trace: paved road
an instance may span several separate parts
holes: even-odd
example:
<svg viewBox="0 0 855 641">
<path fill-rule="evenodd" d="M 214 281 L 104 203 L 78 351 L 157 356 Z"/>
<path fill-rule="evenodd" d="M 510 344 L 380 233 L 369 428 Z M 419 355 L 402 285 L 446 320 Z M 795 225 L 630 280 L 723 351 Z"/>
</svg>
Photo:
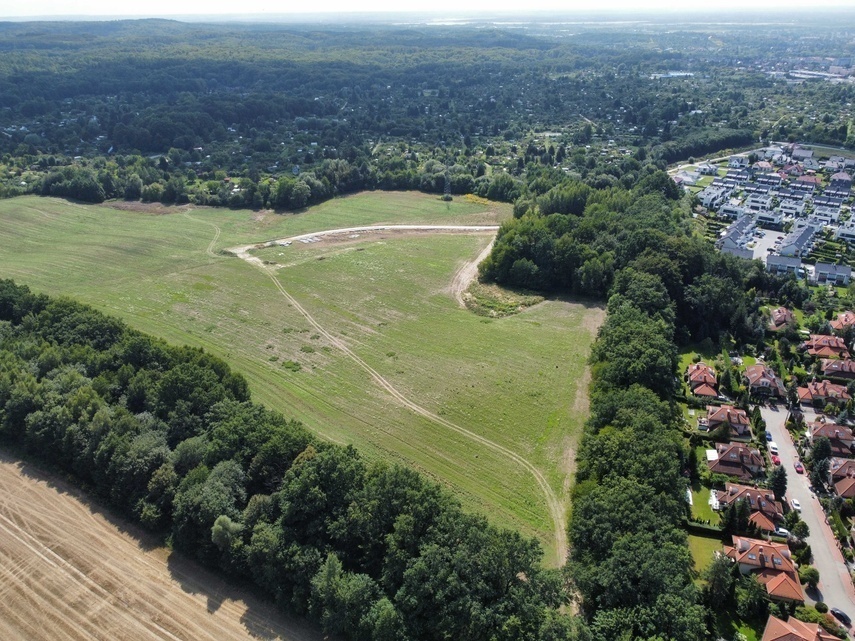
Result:
<svg viewBox="0 0 855 641">
<path fill-rule="evenodd" d="M 785 427 L 785 423 L 788 413 L 785 408 L 781 407 L 776 409 L 760 408 L 767 427 L 779 449 L 781 461 L 787 472 L 788 484 L 787 501 L 796 498 L 802 505 L 802 518 L 810 528 L 809 542 L 813 551 L 814 565 L 820 572 L 819 594 L 810 594 L 814 599 L 823 601 L 831 607 L 837 607 L 855 618 L 855 591 L 841 553 L 836 544 L 836 540 L 825 520 L 825 514 L 818 501 L 811 493 L 807 474 L 797 474 L 793 466 L 797 451 Z"/>
</svg>

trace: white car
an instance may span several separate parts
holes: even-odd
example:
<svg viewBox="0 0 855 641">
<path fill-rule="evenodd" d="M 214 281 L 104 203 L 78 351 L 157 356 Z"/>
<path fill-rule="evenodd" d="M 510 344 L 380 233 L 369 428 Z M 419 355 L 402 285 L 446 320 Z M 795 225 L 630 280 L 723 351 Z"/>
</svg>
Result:
<svg viewBox="0 0 855 641">
<path fill-rule="evenodd" d="M 776 443 L 774 441 L 770 441 L 768 444 L 768 448 L 769 452 L 773 455 L 778 455 L 779 453 L 778 447 Z"/>
<path fill-rule="evenodd" d="M 794 510 L 798 512 L 801 512 L 801 505 L 800 503 L 797 499 L 793 498 L 795 499 L 791 499 L 791 505 Z"/>
<path fill-rule="evenodd" d="M 786 529 L 781 527 L 779 527 L 775 529 L 774 533 L 778 536 L 784 537 L 788 537 L 790 536 L 790 532 Z"/>
</svg>

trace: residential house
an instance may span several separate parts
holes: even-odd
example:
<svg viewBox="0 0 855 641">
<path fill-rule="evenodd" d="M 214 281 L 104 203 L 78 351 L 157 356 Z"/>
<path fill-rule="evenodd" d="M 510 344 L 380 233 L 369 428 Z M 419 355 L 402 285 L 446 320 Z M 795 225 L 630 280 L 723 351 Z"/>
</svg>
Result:
<svg viewBox="0 0 855 641">
<path fill-rule="evenodd" d="M 725 546 L 724 553 L 736 562 L 742 575 L 753 574 L 766 589 L 768 595 L 771 600 L 792 603 L 804 603 L 804 596 L 794 562 L 787 544 L 779 544 L 761 540 L 732 536 L 732 547 Z"/>
<path fill-rule="evenodd" d="M 803 200 L 785 199 L 780 201 L 778 208 L 780 212 L 787 216 L 799 216 L 803 215 L 807 204 Z"/>
<path fill-rule="evenodd" d="M 707 176 L 716 176 L 718 172 L 718 166 L 708 163 L 703 163 L 697 166 L 697 170 L 700 175 Z"/>
<path fill-rule="evenodd" d="M 817 623 L 805 623 L 792 616 L 786 621 L 769 614 L 769 617 L 761 641 L 836 641 L 837 637 L 827 632 Z"/>
<path fill-rule="evenodd" d="M 826 206 L 818 206 L 814 208 L 813 216 L 822 221 L 824 225 L 830 225 L 838 222 L 841 212 L 840 207 Z"/>
<path fill-rule="evenodd" d="M 753 220 L 748 216 L 744 216 L 729 226 L 723 233 L 716 243 L 716 247 L 721 250 L 726 249 L 744 249 L 746 244 L 752 237 L 754 226 Z"/>
<path fill-rule="evenodd" d="M 747 414 L 744 410 L 738 409 L 730 405 L 724 405 L 720 406 L 707 406 L 707 422 L 710 432 L 725 424 L 729 426 L 729 432 L 732 437 L 750 437 L 750 421 Z"/>
<path fill-rule="evenodd" d="M 834 235 L 835 239 L 850 242 L 855 242 L 855 220 L 850 219 L 850 220 L 843 223 L 836 230 Z"/>
<path fill-rule="evenodd" d="M 721 205 L 729 196 L 729 192 L 724 187 L 716 187 L 711 185 L 707 187 L 698 194 L 698 199 L 702 206 L 708 209 L 715 209 Z"/>
<path fill-rule="evenodd" d="M 786 328 L 787 326 L 795 323 L 795 316 L 792 311 L 783 306 L 772 310 L 770 314 L 770 323 L 769 328 L 773 331 L 779 331 Z"/>
<path fill-rule="evenodd" d="M 849 352 L 843 339 L 837 336 L 829 335 L 821 335 L 811 334 L 808 340 L 802 343 L 798 349 L 807 350 L 809 355 L 824 358 L 836 358 L 845 359 L 849 358 Z"/>
<path fill-rule="evenodd" d="M 824 380 L 822 381 L 814 381 L 808 382 L 806 386 L 798 388 L 798 398 L 800 403 L 807 404 L 811 404 L 817 402 L 821 402 L 827 405 L 843 405 L 849 401 L 851 397 L 845 386 L 836 384 Z"/>
<path fill-rule="evenodd" d="M 802 163 L 805 171 L 810 172 L 815 172 L 821 170 L 822 166 L 818 160 L 814 159 L 807 159 Z"/>
<path fill-rule="evenodd" d="M 827 190 L 822 195 L 814 196 L 812 200 L 815 207 L 841 207 L 848 196 L 848 194 L 840 195 L 839 192 L 832 192 Z"/>
<path fill-rule="evenodd" d="M 844 498 L 851 498 L 855 497 L 855 460 L 847 458 L 834 457 L 830 458 L 829 473 L 831 484 L 835 489 L 836 494 Z"/>
<path fill-rule="evenodd" d="M 787 392 L 782 380 L 778 377 L 770 367 L 760 364 L 756 364 L 746 368 L 743 378 L 744 382 L 749 388 L 750 394 L 754 396 L 773 396 L 781 398 L 786 398 Z"/>
<path fill-rule="evenodd" d="M 815 233 L 814 229 L 810 227 L 805 227 L 803 229 L 789 233 L 783 240 L 780 247 L 780 254 L 783 256 L 806 256 L 810 251 L 812 247 Z"/>
<path fill-rule="evenodd" d="M 766 258 L 766 269 L 771 273 L 778 275 L 794 274 L 798 275 L 802 267 L 801 259 L 796 257 L 790 257 L 774 255 L 768 255 Z"/>
<path fill-rule="evenodd" d="M 744 186 L 751 180 L 752 176 L 747 170 L 735 170 L 731 169 L 726 172 L 725 178 L 734 181 L 737 186 Z"/>
<path fill-rule="evenodd" d="M 773 167 L 771 163 L 765 160 L 755 162 L 752 168 L 755 173 L 763 173 L 772 171 Z"/>
<path fill-rule="evenodd" d="M 851 266 L 817 262 L 814 269 L 814 278 L 817 284 L 823 285 L 828 284 L 843 286 L 848 285 L 850 280 L 852 271 Z"/>
<path fill-rule="evenodd" d="M 763 470 L 764 464 L 763 458 L 759 451 L 743 443 L 718 443 L 715 449 L 707 452 L 707 464 L 711 473 L 722 474 L 738 478 L 745 481 L 749 481 Z"/>
<path fill-rule="evenodd" d="M 823 436 L 828 438 L 831 444 L 833 456 L 840 457 L 847 457 L 852 456 L 855 445 L 855 438 L 850 427 L 837 424 L 831 421 L 820 420 L 807 424 L 807 431 L 806 435 L 809 442 L 813 443 L 816 438 Z"/>
<path fill-rule="evenodd" d="M 696 396 L 717 397 L 718 393 L 716 389 L 717 383 L 715 369 L 702 362 L 692 364 L 687 368 L 686 379 L 692 394 Z"/>
<path fill-rule="evenodd" d="M 717 499 L 722 509 L 740 500 L 746 501 L 751 511 L 751 516 L 750 520 L 763 530 L 769 532 L 774 531 L 783 517 L 783 508 L 781 503 L 776 500 L 771 490 L 732 483 L 726 483 L 724 492 L 718 492 Z"/>
<path fill-rule="evenodd" d="M 757 225 L 766 228 L 777 230 L 783 229 L 784 223 L 784 214 L 779 211 L 760 210 L 756 215 L 756 221 Z"/>
<path fill-rule="evenodd" d="M 727 219 L 735 220 L 742 217 L 745 213 L 744 209 L 740 206 L 728 203 L 721 205 L 717 212 L 719 217 L 729 218 Z"/>
<path fill-rule="evenodd" d="M 791 155 L 792 160 L 796 162 L 804 162 L 805 160 L 812 159 L 813 155 L 813 151 L 799 147 L 795 147 L 792 152 Z"/>
<path fill-rule="evenodd" d="M 841 332 L 850 326 L 855 325 L 855 312 L 848 310 L 838 314 L 836 318 L 830 322 L 831 327 L 836 331 Z"/>
<path fill-rule="evenodd" d="M 729 157 L 728 164 L 728 168 L 739 169 L 747 168 L 749 165 L 749 159 L 745 156 L 740 156 L 734 155 Z"/>
<path fill-rule="evenodd" d="M 820 362 L 820 371 L 824 377 L 850 379 L 855 379 L 855 361 L 848 359 L 843 360 L 833 359 L 822 359 Z"/>
<path fill-rule="evenodd" d="M 785 164 L 780 172 L 784 174 L 788 177 L 797 177 L 803 175 L 804 171 L 801 165 L 795 164 Z"/>
<path fill-rule="evenodd" d="M 829 189 L 846 193 L 847 194 L 851 191 L 853 179 L 848 173 L 842 171 L 832 175 L 829 184 Z"/>
<path fill-rule="evenodd" d="M 761 211 L 770 210 L 772 205 L 772 199 L 770 196 L 752 195 L 746 199 L 744 206 L 748 209 L 754 211 Z"/>
<path fill-rule="evenodd" d="M 770 188 L 779 186 L 782 182 L 782 177 L 777 173 L 765 173 L 761 174 L 755 175 L 754 179 L 757 184 L 770 187 Z"/>
</svg>

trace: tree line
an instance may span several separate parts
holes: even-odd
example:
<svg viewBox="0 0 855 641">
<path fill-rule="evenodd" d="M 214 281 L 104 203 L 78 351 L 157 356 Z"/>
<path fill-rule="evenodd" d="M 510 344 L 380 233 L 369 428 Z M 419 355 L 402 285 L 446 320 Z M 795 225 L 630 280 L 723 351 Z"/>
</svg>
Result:
<svg viewBox="0 0 855 641">
<path fill-rule="evenodd" d="M 693 231 L 687 205 L 666 175 L 649 164 L 640 167 L 631 189 L 617 186 L 599 190 L 570 177 L 526 183 L 515 205 L 514 218 L 502 225 L 491 254 L 480 266 L 482 278 L 504 284 L 556 293 L 574 293 L 607 300 L 607 316 L 592 350 L 591 412 L 577 455 L 578 468 L 569 526 L 570 558 L 565 572 L 579 594 L 587 634 L 596 641 L 620 639 L 691 641 L 715 637 L 716 599 L 706 590 L 697 589 L 685 531 L 687 482 L 685 473 L 690 463 L 680 429 L 682 417 L 674 397 L 677 387 L 678 346 L 693 342 L 762 344 L 766 324 L 759 310 L 761 292 L 787 297 L 794 283 L 768 275 L 760 263 L 722 255 Z"/>
<path fill-rule="evenodd" d="M 491 525 L 482 517 L 465 513 L 446 490 L 402 466 L 366 462 L 355 449 L 321 442 L 300 424 L 252 402 L 246 381 L 224 362 L 198 349 L 168 346 L 86 306 L 64 298 L 50 298 L 4 279 L 0 284 L 0 438 L 51 465 L 76 476 L 100 498 L 128 518 L 168 537 L 177 549 L 232 576 L 253 582 L 284 608 L 318 621 L 326 632 L 353 640 L 536 639 L 574 639 L 579 622 L 558 610 L 568 599 L 560 571 L 541 568 L 542 551 L 537 541 Z"/>
</svg>

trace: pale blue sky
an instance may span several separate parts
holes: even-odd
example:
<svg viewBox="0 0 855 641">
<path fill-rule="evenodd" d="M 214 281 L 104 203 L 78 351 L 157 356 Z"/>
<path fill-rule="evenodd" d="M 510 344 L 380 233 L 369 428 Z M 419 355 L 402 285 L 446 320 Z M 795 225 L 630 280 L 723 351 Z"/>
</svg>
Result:
<svg viewBox="0 0 855 641">
<path fill-rule="evenodd" d="M 598 0 L 530 0 L 523 3 L 504 0 L 467 0 L 464 4 L 458 0 L 408 0 L 404 2 L 389 0 L 289 0 L 273 3 L 269 0 L 245 0 L 225 2 L 221 0 L 145 0 L 141 2 L 117 2 L 113 0 L 40 0 L 36 2 L 15 2 L 11 0 L 1 0 L 0 5 L 0 18 L 31 16 L 138 16 L 213 15 L 281 15 L 290 13 L 385 12 L 427 12 L 452 13 L 464 11 L 469 15 L 480 12 L 492 15 L 501 12 L 524 11 L 528 12 L 551 11 L 564 14 L 575 11 L 612 11 L 616 13 L 631 11 L 722 11 L 739 10 L 756 12 L 773 11 L 777 17 L 785 16 L 788 11 L 809 8 L 813 12 L 821 8 L 853 8 L 852 0 L 778 0 L 716 0 L 714 4 L 692 0 L 681 2 L 670 0 Z"/>
</svg>

